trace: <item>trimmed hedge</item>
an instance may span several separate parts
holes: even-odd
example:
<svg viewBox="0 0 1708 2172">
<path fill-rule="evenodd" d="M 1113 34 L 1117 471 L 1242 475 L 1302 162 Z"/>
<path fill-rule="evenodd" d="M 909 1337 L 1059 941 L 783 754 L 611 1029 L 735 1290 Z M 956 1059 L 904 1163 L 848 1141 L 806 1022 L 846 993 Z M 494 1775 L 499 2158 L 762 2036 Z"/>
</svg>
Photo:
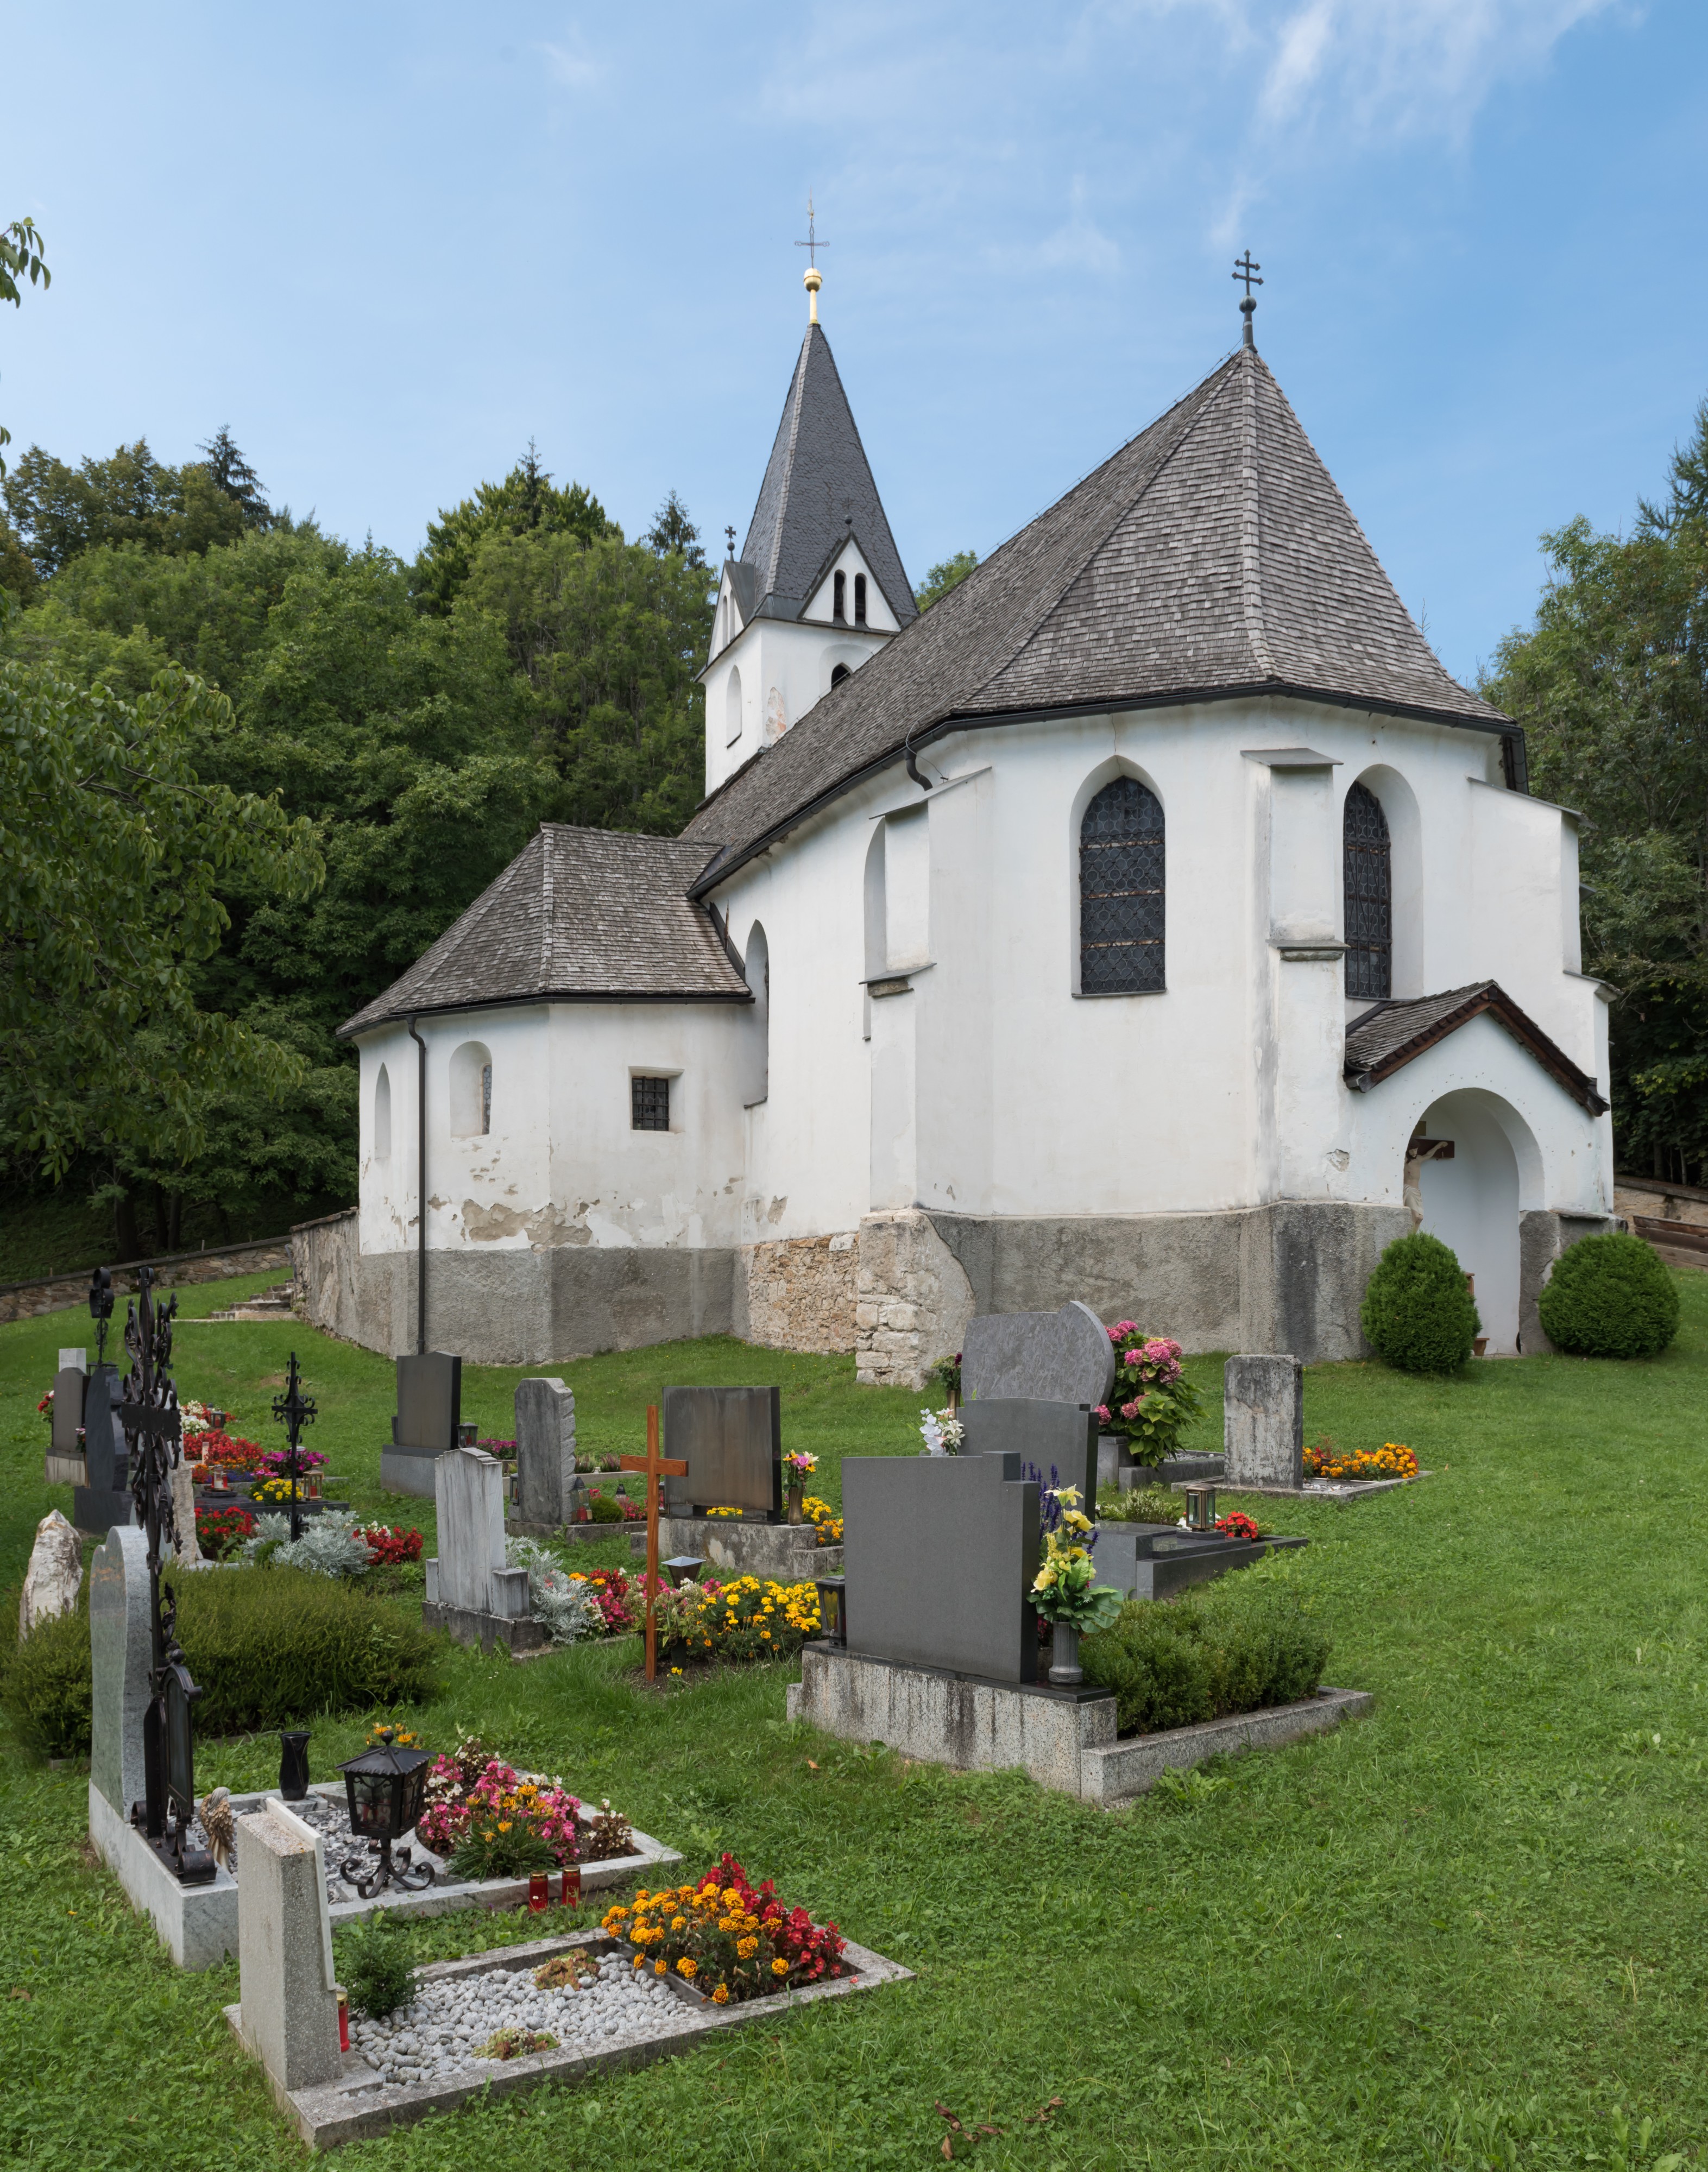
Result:
<svg viewBox="0 0 1708 2172">
<path fill-rule="evenodd" d="M 1280 1573 L 1260 1565 L 1229 1573 L 1220 1580 L 1169 1601 L 1129 1600 L 1111 1627 L 1081 1639 L 1080 1662 L 1087 1682 L 1114 1691 L 1119 1735 L 1165 1731 L 1220 1717 L 1295 1702 L 1311 1695 L 1319 1685 L 1333 1644 Z"/>
<path fill-rule="evenodd" d="M 1539 1295 L 1538 1309 L 1544 1330 L 1558 1348 L 1577 1354 L 1624 1358 L 1654 1356 L 1673 1341 L 1680 1322 L 1680 1300 L 1672 1277 L 1649 1245 L 1635 1235 L 1610 1233 L 1585 1239 L 1572 1245 L 1555 1261 L 1549 1281 Z"/>
<path fill-rule="evenodd" d="M 342 1583 L 298 1570 L 260 1568 L 202 1572 L 170 1579 L 178 1594 L 178 1633 L 192 1675 L 203 1692 L 194 1707 L 197 1732 L 202 1737 L 267 1729 L 326 1713 L 429 1699 L 436 1691 L 436 1639 L 403 1612 Z M 50 1756 L 87 1753 L 90 1741 L 91 1662 L 86 1582 L 76 1610 L 42 1625 L 8 1655 L 0 1682 L 0 1704 L 25 1745 Z"/>
<path fill-rule="evenodd" d="M 1384 1251 L 1366 1288 L 1360 1316 L 1364 1335 L 1381 1356 L 1396 1368 L 1414 1373 L 1446 1374 L 1459 1369 L 1470 1357 L 1479 1327 L 1479 1315 L 1455 1253 L 1438 1239 L 1420 1231 L 1393 1243 Z"/>
</svg>

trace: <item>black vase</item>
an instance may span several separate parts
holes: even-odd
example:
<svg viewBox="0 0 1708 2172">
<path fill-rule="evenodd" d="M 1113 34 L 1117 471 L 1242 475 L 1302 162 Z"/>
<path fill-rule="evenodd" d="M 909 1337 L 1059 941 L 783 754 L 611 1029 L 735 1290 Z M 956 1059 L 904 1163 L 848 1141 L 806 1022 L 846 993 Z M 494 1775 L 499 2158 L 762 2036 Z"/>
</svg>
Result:
<svg viewBox="0 0 1708 2172">
<path fill-rule="evenodd" d="M 309 1792 L 309 1777 L 307 1748 L 310 1738 L 308 1731 L 282 1731 L 282 1751 L 279 1791 L 286 1801 L 300 1801 L 305 1799 Z"/>
</svg>

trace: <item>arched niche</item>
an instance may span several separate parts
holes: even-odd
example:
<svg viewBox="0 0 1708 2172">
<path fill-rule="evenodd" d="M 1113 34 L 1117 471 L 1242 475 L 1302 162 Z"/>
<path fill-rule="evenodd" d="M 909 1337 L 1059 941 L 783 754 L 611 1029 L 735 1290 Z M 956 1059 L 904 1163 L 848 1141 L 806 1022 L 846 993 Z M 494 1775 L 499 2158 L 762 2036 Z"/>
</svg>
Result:
<svg viewBox="0 0 1708 2172">
<path fill-rule="evenodd" d="M 768 1099 L 768 1035 L 770 992 L 769 943 L 762 923 L 756 921 L 750 931 L 744 953 L 745 977 L 754 1000 L 747 1023 L 747 1042 L 743 1097 L 744 1106 L 755 1106 Z"/>
<path fill-rule="evenodd" d="M 1163 797 L 1151 776 L 1124 757 L 1113 757 L 1098 765 L 1082 780 L 1071 801 L 1068 838 L 1071 989 L 1080 997 L 1166 992 L 1166 815 Z M 1112 916 L 1131 927 L 1145 954 L 1125 977 L 1134 986 L 1099 986 L 1107 972 L 1086 974 L 1086 944 L 1098 949 Z M 1123 863 L 1118 881 L 1108 877 L 1108 868 L 1118 857 Z M 1113 833 L 1123 829 L 1133 831 L 1124 841 Z"/>
<path fill-rule="evenodd" d="M 743 691 L 739 666 L 731 664 L 726 678 L 725 691 L 725 722 L 726 745 L 733 745 L 741 738 L 743 727 Z"/>
<path fill-rule="evenodd" d="M 1425 1110 L 1408 1148 L 1408 1178 L 1417 1184 L 1424 1230 L 1449 1245 L 1474 1280 L 1475 1299 L 1490 1353 L 1506 1356 L 1517 1352 L 1521 1300 L 1520 1219 L 1522 1213 L 1542 1201 L 1542 1157 L 1528 1122 L 1507 1101 L 1484 1089 L 1459 1089 L 1440 1097 Z"/>
<path fill-rule="evenodd" d="M 382 1062 L 380 1067 L 374 1090 L 371 1153 L 375 1163 L 389 1164 L 393 1152 L 391 1093 L 388 1067 Z"/>
<path fill-rule="evenodd" d="M 493 1064 L 490 1051 L 484 1044 L 471 1040 L 459 1045 L 451 1056 L 450 1067 L 450 1129 L 453 1137 L 477 1137 L 490 1133 Z"/>
<path fill-rule="evenodd" d="M 1347 804 L 1355 786 L 1360 786 L 1377 801 L 1387 828 L 1390 922 L 1390 997 L 1398 1000 L 1415 997 L 1429 992 L 1425 981 L 1424 912 L 1420 812 L 1414 792 L 1403 776 L 1389 765 L 1373 765 L 1349 782 L 1342 807 L 1343 839 L 1345 833 Z M 1343 937 L 1347 937 L 1343 875 Z"/>
</svg>

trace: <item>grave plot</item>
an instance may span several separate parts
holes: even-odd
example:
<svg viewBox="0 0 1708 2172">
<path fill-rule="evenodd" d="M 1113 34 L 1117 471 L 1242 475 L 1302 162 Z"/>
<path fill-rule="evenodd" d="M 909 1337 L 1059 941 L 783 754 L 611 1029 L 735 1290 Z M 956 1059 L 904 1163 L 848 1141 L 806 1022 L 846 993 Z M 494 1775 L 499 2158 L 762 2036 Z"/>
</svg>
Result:
<svg viewBox="0 0 1708 2172">
<path fill-rule="evenodd" d="M 1289 1355 L 1246 1355 L 1228 1359 L 1225 1369 L 1225 1483 L 1231 1492 L 1347 1501 L 1393 1489 L 1433 1474 L 1420 1470 L 1411 1450 L 1396 1444 L 1340 1458 L 1304 1444 L 1302 1365 Z"/>
</svg>

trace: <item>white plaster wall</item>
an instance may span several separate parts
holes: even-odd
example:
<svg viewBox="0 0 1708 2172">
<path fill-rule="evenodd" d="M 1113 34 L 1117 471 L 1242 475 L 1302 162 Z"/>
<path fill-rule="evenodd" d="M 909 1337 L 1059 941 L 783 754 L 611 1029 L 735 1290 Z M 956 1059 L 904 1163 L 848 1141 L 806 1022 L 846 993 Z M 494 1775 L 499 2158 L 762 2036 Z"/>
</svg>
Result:
<svg viewBox="0 0 1708 2172">
<path fill-rule="evenodd" d="M 810 610 L 823 601 L 817 616 L 795 621 L 758 616 L 719 652 L 714 632 L 713 659 L 701 675 L 706 693 L 706 791 L 711 792 L 757 751 L 800 721 L 831 688 L 832 674 L 839 664 L 855 670 L 889 638 L 896 623 L 873 582 L 869 583 L 869 629 L 832 621 L 829 584 L 813 598 Z M 739 672 L 741 732 L 732 743 L 729 729 L 730 679 Z M 719 627 L 733 623 L 733 607 L 720 606 Z"/>
<path fill-rule="evenodd" d="M 854 624 L 854 580 L 862 573 L 867 576 L 867 627 L 888 635 L 900 631 L 900 622 L 891 608 L 857 543 L 851 539 L 838 554 L 821 583 L 803 607 L 802 618 L 823 624 L 834 623 L 834 574 L 840 570 L 845 576 L 845 619 L 850 627 Z"/>
</svg>

